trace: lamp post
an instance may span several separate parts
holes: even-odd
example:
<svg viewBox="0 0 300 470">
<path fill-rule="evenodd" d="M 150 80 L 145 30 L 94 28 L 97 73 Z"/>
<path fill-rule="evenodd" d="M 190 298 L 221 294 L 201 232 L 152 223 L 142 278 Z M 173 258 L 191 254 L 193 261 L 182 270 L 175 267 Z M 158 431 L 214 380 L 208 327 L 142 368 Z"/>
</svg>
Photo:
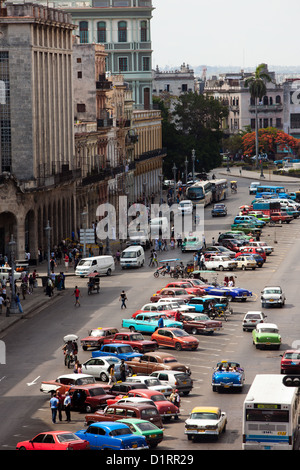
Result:
<svg viewBox="0 0 300 470">
<path fill-rule="evenodd" d="M 193 180 L 193 184 L 195 181 L 195 151 L 193 148 L 192 153 L 192 161 L 193 165 L 192 170 Z"/>
<path fill-rule="evenodd" d="M 48 219 L 47 226 L 46 225 L 45 230 L 47 237 L 47 269 L 48 277 L 50 277 L 50 234 L 51 228 Z"/>
<path fill-rule="evenodd" d="M 84 241 L 83 256 L 85 259 L 86 255 L 86 232 L 87 224 L 86 217 L 88 213 L 85 208 L 84 212 L 81 213 L 81 215 L 84 220 L 83 226 L 84 232 Z"/>
<path fill-rule="evenodd" d="M 15 291 L 15 275 L 14 277 L 15 269 L 15 249 L 16 243 L 14 239 L 13 235 L 11 235 L 11 240 L 9 243 L 9 247 L 11 259 L 11 295 L 10 306 L 9 310 L 11 314 L 15 314 L 18 313 L 18 308 L 15 299 L 16 292 Z"/>
<path fill-rule="evenodd" d="M 173 170 L 174 186 L 173 192 L 174 190 L 173 201 L 175 204 L 176 200 L 176 174 L 177 168 L 175 164 L 175 162 L 172 169 Z"/>
<path fill-rule="evenodd" d="M 185 161 L 185 182 L 187 186 L 188 170 L 188 160 L 186 156 Z"/>
<path fill-rule="evenodd" d="M 163 174 L 160 173 L 158 176 L 159 177 L 160 187 L 160 200 L 159 204 L 162 204 L 163 199 L 162 194 L 162 188 Z"/>
<path fill-rule="evenodd" d="M 263 167 L 263 160 L 261 156 L 261 171 L 260 178 L 264 178 Z"/>
</svg>

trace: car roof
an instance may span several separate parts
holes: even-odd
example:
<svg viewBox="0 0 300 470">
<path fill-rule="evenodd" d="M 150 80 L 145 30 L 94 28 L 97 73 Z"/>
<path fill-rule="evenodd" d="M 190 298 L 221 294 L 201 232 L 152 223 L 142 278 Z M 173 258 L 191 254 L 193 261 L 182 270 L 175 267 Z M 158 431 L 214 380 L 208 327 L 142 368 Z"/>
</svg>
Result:
<svg viewBox="0 0 300 470">
<path fill-rule="evenodd" d="M 64 374 L 59 376 L 58 379 L 65 378 L 71 378 L 75 380 L 75 379 L 82 378 L 89 378 L 93 377 L 93 376 L 89 374 L 76 373 L 73 373 L 69 374 Z"/>
<path fill-rule="evenodd" d="M 157 352 L 153 351 L 155 352 L 148 352 L 143 355 L 147 356 L 156 357 L 165 358 L 169 358 L 171 357 L 177 360 L 173 354 L 161 352 Z"/>
<path fill-rule="evenodd" d="M 258 323 L 257 328 L 274 328 L 278 329 L 278 326 L 276 324 L 272 323 L 262 323 L 264 324 L 259 324 Z"/>
<path fill-rule="evenodd" d="M 221 410 L 220 409 L 219 407 L 215 407 L 211 406 L 212 407 L 206 406 L 200 406 L 193 408 L 192 412 L 208 412 L 217 413 Z"/>
<path fill-rule="evenodd" d="M 121 427 L 128 428 L 128 426 L 126 426 L 126 424 L 121 423 L 117 421 L 104 421 L 102 422 L 95 422 L 90 424 L 89 426 L 103 428 L 108 428 L 109 430 L 118 429 Z"/>
</svg>

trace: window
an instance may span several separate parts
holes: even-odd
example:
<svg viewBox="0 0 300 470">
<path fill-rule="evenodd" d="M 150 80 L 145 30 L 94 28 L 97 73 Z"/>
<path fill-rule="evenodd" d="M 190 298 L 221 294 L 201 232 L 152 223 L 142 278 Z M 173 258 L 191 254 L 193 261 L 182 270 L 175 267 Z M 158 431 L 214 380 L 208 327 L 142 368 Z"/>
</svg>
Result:
<svg viewBox="0 0 300 470">
<path fill-rule="evenodd" d="M 118 42 L 127 42 L 127 23 L 124 21 L 120 21 L 118 24 Z"/>
<path fill-rule="evenodd" d="M 84 21 L 80 21 L 82 22 L 79 22 L 80 41 L 80 43 L 88 43 L 88 22 Z"/>
<path fill-rule="evenodd" d="M 143 65 L 142 64 L 143 68 L 143 71 L 149 71 L 150 69 L 150 57 L 143 57 L 142 63 Z"/>
<path fill-rule="evenodd" d="M 183 91 L 181 92 L 187 92 L 188 90 L 188 85 L 186 84 L 182 84 L 181 90 Z"/>
<path fill-rule="evenodd" d="M 77 63 L 81 63 L 82 62 L 81 58 L 77 58 Z"/>
<path fill-rule="evenodd" d="M 296 129 L 300 128 L 300 114 L 298 113 L 293 113 L 295 114 L 291 114 L 291 126 L 289 126 L 293 129 L 298 128 Z"/>
<path fill-rule="evenodd" d="M 97 42 L 100 43 L 106 43 L 106 23 L 102 21 L 97 23 Z"/>
<path fill-rule="evenodd" d="M 146 42 L 147 40 L 147 21 L 142 21 L 141 24 L 141 42 Z"/>
<path fill-rule="evenodd" d="M 82 113 L 86 111 L 86 105 L 84 104 L 78 103 L 77 106 L 77 112 Z"/>
<path fill-rule="evenodd" d="M 77 74 L 77 78 L 80 79 L 82 78 L 82 72 L 78 72 Z"/>
<path fill-rule="evenodd" d="M 126 72 L 128 69 L 128 61 L 126 57 L 122 57 L 124 58 L 119 58 L 119 72 Z"/>
</svg>

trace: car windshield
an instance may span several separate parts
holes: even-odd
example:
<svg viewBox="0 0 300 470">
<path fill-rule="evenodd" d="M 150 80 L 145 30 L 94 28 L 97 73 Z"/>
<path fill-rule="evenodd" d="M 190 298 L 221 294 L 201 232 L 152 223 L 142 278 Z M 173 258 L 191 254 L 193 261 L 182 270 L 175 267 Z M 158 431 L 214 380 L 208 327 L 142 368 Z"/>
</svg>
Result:
<svg viewBox="0 0 300 470">
<path fill-rule="evenodd" d="M 147 379 L 145 380 L 145 384 L 150 387 L 150 386 L 154 386 L 161 385 L 161 382 L 156 378 L 150 378 L 152 379 Z"/>
<path fill-rule="evenodd" d="M 177 330 L 173 330 L 173 335 L 176 337 L 185 337 L 190 336 L 186 331 L 179 329 L 175 329 Z"/>
<path fill-rule="evenodd" d="M 91 376 L 92 377 L 83 377 L 76 380 L 76 385 L 86 385 L 95 383 L 95 378 Z"/>
<path fill-rule="evenodd" d="M 190 417 L 191 419 L 204 420 L 218 420 L 218 416 L 216 413 L 208 412 L 193 412 Z"/>
<path fill-rule="evenodd" d="M 124 258 L 136 258 L 137 255 L 135 251 L 131 252 L 133 251 L 129 251 L 127 252 L 125 251 L 123 252 L 121 257 Z"/>
<path fill-rule="evenodd" d="M 293 353 L 286 353 L 284 356 L 285 359 L 299 360 L 300 358 L 300 353 L 296 353 L 292 352 Z"/>
<path fill-rule="evenodd" d="M 114 436 L 119 436 L 124 435 L 133 434 L 131 430 L 130 430 L 128 426 L 127 428 L 120 428 L 112 430 L 109 434 L 109 435 L 113 437 Z"/>
<path fill-rule="evenodd" d="M 261 315 L 259 314 L 248 314 L 250 315 L 246 315 L 245 319 L 247 320 L 252 319 L 250 320 L 256 319 L 254 320 L 259 320 L 261 319 Z"/>
<path fill-rule="evenodd" d="M 195 317 L 194 316 L 193 320 L 198 321 L 206 321 L 211 319 L 206 315 L 199 315 Z"/>
<path fill-rule="evenodd" d="M 138 341 L 144 340 L 144 338 L 142 334 L 136 333 L 138 334 L 135 334 L 131 335 L 131 340 Z"/>
<path fill-rule="evenodd" d="M 91 331 L 91 332 L 90 336 L 95 337 L 100 337 L 105 335 L 105 332 L 100 330 L 95 330 Z"/>
<path fill-rule="evenodd" d="M 93 261 L 89 260 L 82 259 L 78 264 L 78 266 L 91 266 L 92 262 Z"/>
<path fill-rule="evenodd" d="M 163 362 L 166 364 L 169 363 L 178 362 L 176 358 L 172 357 L 167 357 L 169 358 L 164 358 Z"/>
<path fill-rule="evenodd" d="M 151 400 L 154 402 L 163 401 L 167 401 L 166 397 L 162 394 L 156 394 L 158 395 L 153 395 L 151 396 Z"/>
<path fill-rule="evenodd" d="M 153 405 L 150 409 L 150 407 L 146 409 L 142 410 L 141 414 L 141 418 L 144 419 L 148 419 L 148 417 L 150 417 L 158 415 L 158 411 Z"/>
<path fill-rule="evenodd" d="M 95 388 L 89 389 L 89 392 L 91 396 L 94 396 L 105 395 L 106 393 L 104 389 L 100 387 Z"/>
<path fill-rule="evenodd" d="M 110 364 L 117 364 L 121 362 L 118 358 L 114 357 L 108 357 L 110 358 L 106 358 L 106 361 Z"/>
<path fill-rule="evenodd" d="M 132 352 L 132 350 L 131 346 L 123 346 L 119 348 L 118 347 L 118 352 L 121 353 L 128 353 Z"/>
<path fill-rule="evenodd" d="M 136 424 L 137 428 L 139 428 L 142 432 L 145 431 L 150 431 L 148 430 L 154 431 L 158 431 L 159 429 L 153 424 L 149 422 L 141 422 Z"/>
<path fill-rule="evenodd" d="M 57 435 L 57 440 L 61 443 L 69 442 L 71 441 L 80 440 L 80 438 L 76 435 L 73 433 L 62 433 Z"/>
<path fill-rule="evenodd" d="M 278 289 L 267 289 L 263 292 L 266 294 L 279 294 L 280 292 L 280 290 Z"/>
</svg>

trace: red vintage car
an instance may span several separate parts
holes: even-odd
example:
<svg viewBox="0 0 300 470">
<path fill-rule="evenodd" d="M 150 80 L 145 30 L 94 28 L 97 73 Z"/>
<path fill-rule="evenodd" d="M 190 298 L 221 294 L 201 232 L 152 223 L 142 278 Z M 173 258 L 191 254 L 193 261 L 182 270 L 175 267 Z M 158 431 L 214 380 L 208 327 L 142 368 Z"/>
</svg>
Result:
<svg viewBox="0 0 300 470">
<path fill-rule="evenodd" d="M 158 391 L 147 389 L 133 389 L 128 393 L 128 397 L 136 397 L 145 398 L 153 401 L 162 419 L 170 419 L 174 416 L 174 419 L 178 419 L 180 413 L 179 408 L 167 399 L 164 394 Z"/>
<path fill-rule="evenodd" d="M 209 319 L 209 316 L 203 313 L 187 313 L 185 314 L 181 314 L 180 322 L 181 320 L 185 331 L 194 335 L 197 334 L 205 334 L 210 335 L 217 331 L 221 330 L 223 326 L 222 321 Z"/>
<path fill-rule="evenodd" d="M 81 339 L 81 345 L 84 351 L 85 351 L 89 348 L 91 348 L 100 349 L 105 339 L 109 339 L 113 337 L 117 332 L 118 334 L 118 329 L 114 327 L 100 327 L 98 328 L 92 329 L 87 337 Z"/>
<path fill-rule="evenodd" d="M 90 448 L 88 441 L 81 439 L 73 433 L 69 431 L 46 431 L 48 432 L 43 432 L 35 436 L 34 438 L 27 441 L 23 441 L 19 442 L 16 446 L 16 450 L 82 450 L 89 450 Z"/>
<path fill-rule="evenodd" d="M 151 339 L 157 342 L 158 346 L 174 348 L 177 350 L 196 350 L 199 345 L 199 341 L 194 336 L 190 335 L 184 330 L 180 328 L 159 328 L 152 334 Z"/>
<path fill-rule="evenodd" d="M 104 340 L 104 344 L 110 343 L 122 343 L 131 345 L 134 351 L 140 353 L 155 351 L 157 349 L 157 345 L 154 341 L 146 340 L 145 339 L 142 334 L 137 332 L 118 332 L 112 339 L 108 340 Z"/>
<path fill-rule="evenodd" d="M 184 280 L 186 281 L 177 281 L 169 283 L 164 287 L 167 288 L 181 288 L 186 290 L 188 294 L 193 294 L 194 296 L 198 296 L 205 295 L 205 293 L 204 289 L 199 286 L 195 286 L 188 280 Z"/>
<path fill-rule="evenodd" d="M 289 375 L 290 374 L 294 374 L 299 375 L 300 373 L 300 350 L 286 350 L 282 356 L 281 363 L 281 374 Z"/>
<path fill-rule="evenodd" d="M 264 249 L 262 248 L 258 248 L 247 246 L 243 247 L 240 247 L 240 252 L 236 253 L 235 257 L 237 257 L 241 255 L 246 253 L 251 254 L 259 254 L 263 259 L 265 263 L 266 259 L 266 253 Z"/>
<path fill-rule="evenodd" d="M 114 395 L 110 394 L 108 390 L 106 390 L 101 386 L 94 384 L 95 385 L 76 386 L 70 387 L 69 392 L 71 399 L 71 406 L 73 410 L 82 411 L 89 413 L 96 411 L 98 409 L 104 409 L 107 404 L 107 400 L 114 398 Z"/>
<path fill-rule="evenodd" d="M 188 293 L 185 289 L 180 288 L 176 287 L 178 288 L 164 288 L 154 294 L 150 299 L 151 302 L 156 302 L 161 298 L 167 298 L 176 299 L 176 297 L 179 297 L 187 302 L 192 298 L 194 297 L 193 295 Z"/>
</svg>

